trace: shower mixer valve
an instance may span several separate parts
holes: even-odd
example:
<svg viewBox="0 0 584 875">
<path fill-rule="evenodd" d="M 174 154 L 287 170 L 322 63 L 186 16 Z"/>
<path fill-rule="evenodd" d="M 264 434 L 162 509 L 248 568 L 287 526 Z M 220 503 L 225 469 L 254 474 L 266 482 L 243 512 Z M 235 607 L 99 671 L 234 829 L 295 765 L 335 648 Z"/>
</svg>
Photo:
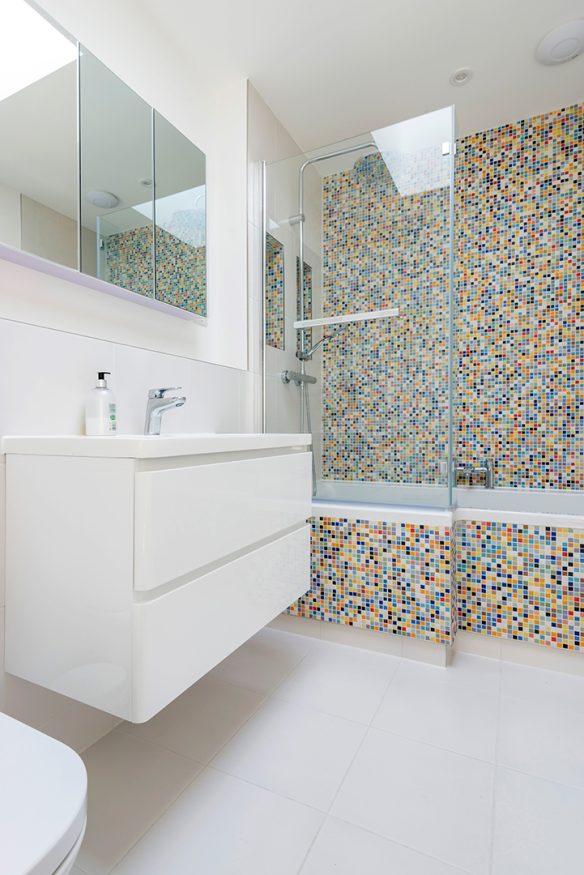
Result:
<svg viewBox="0 0 584 875">
<path fill-rule="evenodd" d="M 478 464 L 459 462 L 454 466 L 455 486 L 474 487 L 482 487 L 486 489 L 494 489 L 494 466 L 492 460 L 487 458 Z"/>
</svg>

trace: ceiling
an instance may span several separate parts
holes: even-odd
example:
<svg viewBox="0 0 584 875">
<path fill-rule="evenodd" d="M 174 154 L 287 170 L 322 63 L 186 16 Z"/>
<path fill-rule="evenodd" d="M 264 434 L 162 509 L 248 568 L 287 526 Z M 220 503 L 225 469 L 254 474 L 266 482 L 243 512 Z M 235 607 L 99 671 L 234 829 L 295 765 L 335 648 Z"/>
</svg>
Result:
<svg viewBox="0 0 584 875">
<path fill-rule="evenodd" d="M 235 77 L 248 77 L 300 146 L 307 150 L 455 103 L 459 137 L 584 99 L 584 55 L 557 67 L 543 67 L 535 61 L 534 50 L 541 37 L 554 26 L 584 15 L 584 0 L 296 0 L 292 3 L 262 0 L 213 0 L 212 4 L 186 0 L 143 0 L 167 35 L 188 52 L 199 74 L 220 84 Z M 449 75 L 459 67 L 471 67 L 474 74 L 467 86 L 450 86 Z"/>
</svg>

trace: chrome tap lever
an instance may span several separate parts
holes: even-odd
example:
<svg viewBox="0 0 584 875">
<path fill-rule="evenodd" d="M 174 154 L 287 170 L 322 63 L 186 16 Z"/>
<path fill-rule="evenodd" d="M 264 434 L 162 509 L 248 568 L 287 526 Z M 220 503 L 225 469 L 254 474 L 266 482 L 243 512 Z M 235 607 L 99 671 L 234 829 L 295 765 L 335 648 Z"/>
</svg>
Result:
<svg viewBox="0 0 584 875">
<path fill-rule="evenodd" d="M 154 388 L 149 390 L 148 395 L 148 399 L 162 398 L 166 395 L 164 394 L 171 391 L 180 391 L 183 387 L 167 387 L 165 388 Z"/>
<path fill-rule="evenodd" d="M 167 396 L 165 393 L 172 391 L 180 391 L 181 387 L 151 388 L 148 393 L 144 432 L 145 435 L 160 435 L 162 415 L 165 411 L 183 406 L 186 402 L 186 396 Z"/>
</svg>

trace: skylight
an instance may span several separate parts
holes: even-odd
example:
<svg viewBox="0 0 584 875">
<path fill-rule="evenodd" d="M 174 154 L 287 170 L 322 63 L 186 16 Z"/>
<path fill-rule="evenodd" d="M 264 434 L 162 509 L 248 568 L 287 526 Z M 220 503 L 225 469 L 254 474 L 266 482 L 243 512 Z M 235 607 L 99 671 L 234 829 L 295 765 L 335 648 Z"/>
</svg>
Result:
<svg viewBox="0 0 584 875">
<path fill-rule="evenodd" d="M 76 45 L 59 31 L 23 0 L 2 0 L 1 9 L 0 44 L 0 101 L 4 99 L 52 73 L 74 60 L 76 56 Z"/>
</svg>

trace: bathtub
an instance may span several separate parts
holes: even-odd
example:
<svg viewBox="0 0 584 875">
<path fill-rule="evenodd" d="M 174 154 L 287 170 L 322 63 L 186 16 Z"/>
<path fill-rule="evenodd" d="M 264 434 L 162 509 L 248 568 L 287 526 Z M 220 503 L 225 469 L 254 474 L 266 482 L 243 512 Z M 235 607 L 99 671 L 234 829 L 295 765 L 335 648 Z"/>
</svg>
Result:
<svg viewBox="0 0 584 875">
<path fill-rule="evenodd" d="M 526 521 L 543 524 L 543 519 L 531 520 L 531 516 L 554 516 L 553 524 L 581 528 L 584 515 L 584 492 L 561 490 L 547 490 L 499 488 L 491 489 L 454 487 L 452 507 L 450 507 L 448 488 L 444 486 L 319 480 L 318 485 L 318 501 L 334 504 L 353 505 L 376 505 L 378 516 L 369 518 L 384 518 L 388 507 L 392 513 L 394 508 L 416 508 L 421 518 L 425 513 L 440 509 L 453 512 L 453 521 L 469 518 L 503 520 L 506 512 L 510 521 L 516 521 L 519 515 L 526 516 Z M 570 517 L 563 524 L 556 520 L 565 517 Z M 492 510 L 500 513 L 491 514 Z"/>
</svg>

